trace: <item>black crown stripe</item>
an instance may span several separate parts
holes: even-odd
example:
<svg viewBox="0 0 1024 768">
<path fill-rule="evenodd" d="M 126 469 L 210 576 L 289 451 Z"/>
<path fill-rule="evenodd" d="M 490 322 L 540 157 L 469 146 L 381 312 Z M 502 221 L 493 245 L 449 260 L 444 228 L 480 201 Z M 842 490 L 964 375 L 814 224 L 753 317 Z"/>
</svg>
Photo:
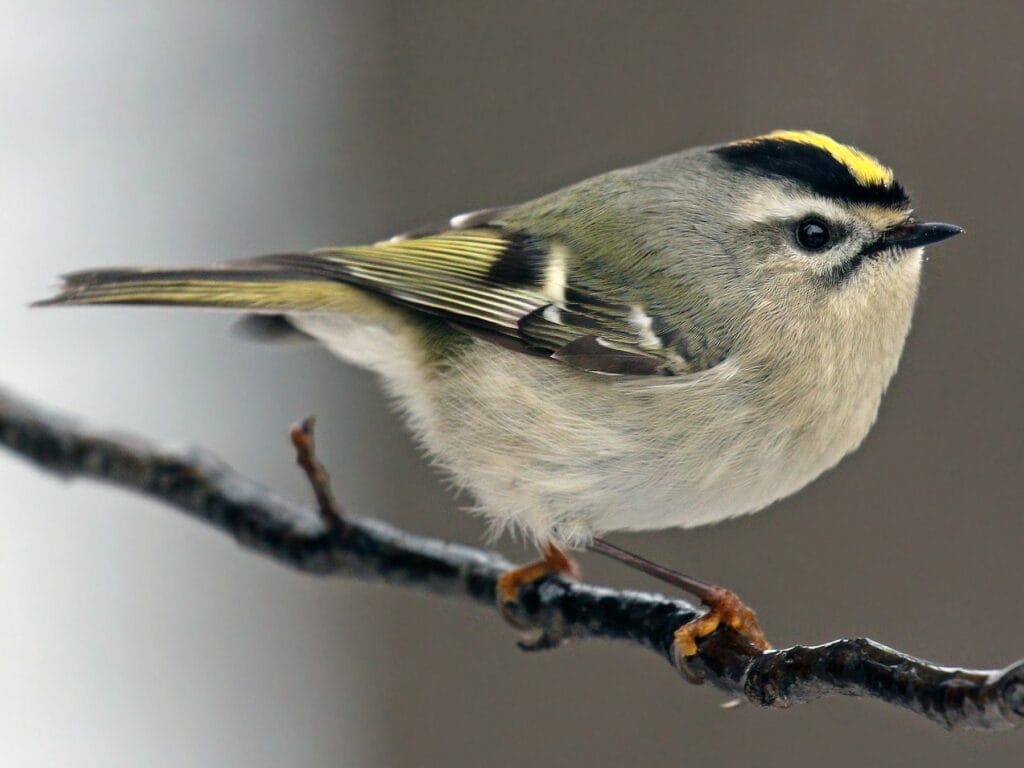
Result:
<svg viewBox="0 0 1024 768">
<path fill-rule="evenodd" d="M 712 151 L 736 169 L 793 181 L 822 196 L 854 203 L 870 203 L 896 208 L 907 207 L 909 199 L 903 187 L 897 182 L 865 185 L 859 182 L 848 167 L 827 151 L 814 145 L 782 139 L 766 138 L 752 141 L 726 145 Z"/>
</svg>

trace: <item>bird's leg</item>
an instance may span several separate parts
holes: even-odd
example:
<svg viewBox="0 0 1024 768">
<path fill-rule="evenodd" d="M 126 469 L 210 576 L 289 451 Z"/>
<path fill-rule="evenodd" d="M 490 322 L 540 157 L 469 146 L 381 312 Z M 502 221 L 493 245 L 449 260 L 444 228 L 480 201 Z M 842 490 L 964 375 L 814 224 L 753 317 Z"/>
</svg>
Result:
<svg viewBox="0 0 1024 768">
<path fill-rule="evenodd" d="M 553 574 L 562 574 L 574 579 L 580 578 L 579 568 L 575 561 L 563 550 L 552 542 L 548 541 L 540 547 L 541 559 L 505 572 L 498 577 L 496 588 L 496 595 L 499 608 L 504 616 L 510 623 L 519 626 L 508 610 L 508 605 L 518 602 L 520 588 L 525 585 Z"/>
<path fill-rule="evenodd" d="M 659 565 L 601 539 L 594 539 L 589 548 L 593 551 L 611 558 L 667 583 L 680 588 L 700 599 L 709 609 L 705 614 L 679 627 L 674 634 L 674 641 L 677 652 L 682 658 L 697 654 L 697 640 L 707 636 L 723 625 L 728 626 L 751 643 L 757 649 L 767 651 L 770 647 L 752 609 L 745 605 L 735 593 L 725 588 L 708 583 Z"/>
</svg>

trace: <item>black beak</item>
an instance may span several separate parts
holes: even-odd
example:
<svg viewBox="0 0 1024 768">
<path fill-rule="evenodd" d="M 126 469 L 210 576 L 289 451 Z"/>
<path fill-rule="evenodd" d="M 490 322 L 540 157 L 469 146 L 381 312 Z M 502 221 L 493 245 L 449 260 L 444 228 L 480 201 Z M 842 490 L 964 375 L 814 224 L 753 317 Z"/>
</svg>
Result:
<svg viewBox="0 0 1024 768">
<path fill-rule="evenodd" d="M 894 245 L 903 248 L 914 248 L 932 245 L 957 235 L 962 234 L 964 230 L 959 226 L 943 223 L 914 223 L 899 227 L 887 233 L 884 238 L 890 246 Z"/>
<path fill-rule="evenodd" d="M 887 232 L 867 249 L 869 253 L 881 251 L 894 247 L 905 249 L 917 248 L 934 244 L 963 233 L 963 229 L 959 226 L 942 223 L 910 223 L 892 229 Z"/>
</svg>

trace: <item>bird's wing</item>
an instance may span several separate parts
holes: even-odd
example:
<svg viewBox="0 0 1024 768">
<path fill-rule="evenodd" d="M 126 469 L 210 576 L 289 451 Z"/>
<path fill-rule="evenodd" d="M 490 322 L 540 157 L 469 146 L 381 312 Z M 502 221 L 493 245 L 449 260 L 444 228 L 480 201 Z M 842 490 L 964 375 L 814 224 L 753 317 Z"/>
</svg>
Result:
<svg viewBox="0 0 1024 768">
<path fill-rule="evenodd" d="M 314 279 L 336 280 L 362 287 L 401 305 L 442 318 L 462 329 L 513 348 L 544 355 L 590 372 L 621 375 L 676 375 L 705 369 L 720 362 L 726 352 L 707 344 L 697 329 L 679 329 L 640 303 L 614 303 L 597 298 L 572 272 L 568 251 L 559 244 L 526 232 L 510 230 L 491 222 L 497 218 L 492 210 L 453 218 L 451 228 L 437 233 L 403 236 L 373 245 L 322 249 L 311 253 L 261 257 L 257 262 Z"/>
<path fill-rule="evenodd" d="M 728 351 L 708 328 L 703 312 L 686 313 L 696 307 L 672 307 L 660 312 L 635 297 L 642 296 L 622 275 L 590 272 L 590 279 L 562 243 L 500 223 L 500 211 L 491 210 L 456 217 L 443 232 L 398 237 L 373 245 L 323 249 L 308 253 L 274 255 L 210 268 L 188 269 L 100 269 L 66 275 L 61 292 L 40 305 L 104 304 L 152 304 L 205 306 L 255 310 L 260 312 L 333 311 L 339 283 L 354 285 L 404 307 L 443 318 L 460 329 L 521 351 L 540 354 L 590 372 L 620 375 L 675 375 L 705 370 L 720 362 Z M 629 301 L 609 300 L 609 285 L 616 297 L 629 296 Z M 265 335 L 268 326 L 265 318 L 256 331 Z"/>
</svg>

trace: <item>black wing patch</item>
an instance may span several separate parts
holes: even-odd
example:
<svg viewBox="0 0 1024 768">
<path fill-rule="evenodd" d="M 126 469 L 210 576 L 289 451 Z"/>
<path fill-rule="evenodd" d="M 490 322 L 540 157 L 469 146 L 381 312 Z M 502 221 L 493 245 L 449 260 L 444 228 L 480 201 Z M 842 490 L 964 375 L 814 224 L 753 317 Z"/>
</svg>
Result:
<svg viewBox="0 0 1024 768">
<path fill-rule="evenodd" d="M 527 287 L 538 289 L 542 288 L 545 282 L 548 264 L 549 250 L 544 242 L 538 238 L 520 233 L 509 234 L 509 246 L 505 251 L 490 267 L 486 275 L 487 279 L 501 285 Z"/>
</svg>

